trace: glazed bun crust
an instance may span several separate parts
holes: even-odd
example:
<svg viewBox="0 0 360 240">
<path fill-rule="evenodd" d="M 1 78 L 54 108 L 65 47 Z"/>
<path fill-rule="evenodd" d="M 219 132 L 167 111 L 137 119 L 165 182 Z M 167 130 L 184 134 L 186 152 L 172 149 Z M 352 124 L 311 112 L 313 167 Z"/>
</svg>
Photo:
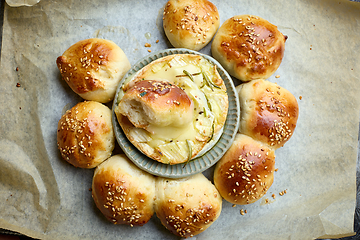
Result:
<svg viewBox="0 0 360 240">
<path fill-rule="evenodd" d="M 267 79 L 277 70 L 281 63 L 284 55 L 286 37 L 278 30 L 276 26 L 261 18 L 256 16 L 246 15 L 239 15 L 231 18 L 225 21 L 216 34 L 212 43 L 212 54 L 215 59 L 219 61 L 226 70 L 233 76 L 244 82 L 257 79 Z"/>
<path fill-rule="evenodd" d="M 245 135 L 237 134 L 233 143 L 229 149 L 217 164 L 214 173 L 214 182 L 222 197 L 230 203 L 242 205 L 253 203 L 261 198 L 267 191 L 273 183 L 275 164 L 275 155 L 274 150 L 263 144 Z"/>
<path fill-rule="evenodd" d="M 291 137 L 296 127 L 299 111 L 297 100 L 288 90 L 266 80 L 256 80 L 237 86 L 241 111 L 239 132 L 247 135 L 270 146 L 275 149 L 283 146 Z"/>
<path fill-rule="evenodd" d="M 84 99 L 96 101 L 104 103 L 111 101 L 115 95 L 117 85 L 125 74 L 130 68 L 130 64 L 125 54 L 120 47 L 113 42 L 109 40 L 94 38 L 82 40 L 69 47 L 63 54 L 57 58 L 56 62 L 62 77 L 74 92 Z"/>
<path fill-rule="evenodd" d="M 215 5 L 206 0 L 201 0 L 197 1 L 191 0 L 169 0 L 165 6 L 163 16 L 163 25 L 165 33 L 170 42 L 174 47 L 181 48 L 187 48 L 193 50 L 199 50 L 208 44 L 215 34 L 219 26 L 220 21 L 219 18 L 219 14 Z"/>
<path fill-rule="evenodd" d="M 153 125 L 164 127 L 170 125 L 175 127 L 190 123 L 193 117 L 193 103 L 190 97 L 180 88 L 174 84 L 165 81 L 147 80 L 143 80 L 135 83 L 125 94 L 121 100 L 118 107 L 119 113 L 127 117 L 134 126 L 138 128 L 143 128 L 149 131 L 148 126 Z"/>
<path fill-rule="evenodd" d="M 178 179 L 168 179 L 159 177 L 156 181 L 156 194 L 155 209 L 157 217 L 161 220 L 162 224 L 175 235 L 186 238 L 194 236 L 206 230 L 220 215 L 222 207 L 222 199 L 219 193 L 213 184 L 203 175 L 200 173 L 189 177 Z"/>
<path fill-rule="evenodd" d="M 92 101 L 85 101 L 77 104 L 65 113 L 58 122 L 57 137 L 57 144 L 63 159 L 76 167 L 85 168 L 93 168 L 95 167 L 105 160 L 110 157 L 115 146 L 115 138 L 112 125 L 111 116 L 111 110 L 106 106 L 98 102 Z"/>
<path fill-rule="evenodd" d="M 155 182 L 155 177 L 139 169 L 124 155 L 121 154 L 113 156 L 98 166 L 95 170 L 92 183 L 92 196 L 97 207 L 108 220 L 115 224 L 126 224 L 132 226 L 141 226 L 147 223 L 154 214 Z"/>
</svg>

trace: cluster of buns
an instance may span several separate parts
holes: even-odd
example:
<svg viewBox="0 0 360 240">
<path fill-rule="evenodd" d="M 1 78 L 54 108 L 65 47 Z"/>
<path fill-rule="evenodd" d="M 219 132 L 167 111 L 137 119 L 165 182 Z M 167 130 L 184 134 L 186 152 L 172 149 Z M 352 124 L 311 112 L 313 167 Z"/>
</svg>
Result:
<svg viewBox="0 0 360 240">
<path fill-rule="evenodd" d="M 229 19 L 219 28 L 220 19 L 216 6 L 207 0 L 195 1 L 169 0 L 164 7 L 163 24 L 165 34 L 173 46 L 199 50 L 213 40 L 211 48 L 212 54 L 233 77 L 245 82 L 237 87 L 241 111 L 239 131 L 232 145 L 214 168 L 214 185 L 201 173 L 181 179 L 170 179 L 154 176 L 139 169 L 123 154 L 111 156 L 115 145 L 115 140 L 111 118 L 111 110 L 104 104 L 114 99 L 117 86 L 131 65 L 121 48 L 109 40 L 93 38 L 77 42 L 67 50 L 56 61 L 62 77 L 73 91 L 87 101 L 79 103 L 64 114 L 58 123 L 57 142 L 62 158 L 77 168 L 95 168 L 92 184 L 92 196 L 98 209 L 111 223 L 138 226 L 146 224 L 155 214 L 169 231 L 180 237 L 192 237 L 206 230 L 220 215 L 222 208 L 222 199 L 241 205 L 254 203 L 266 193 L 274 181 L 275 161 L 275 151 L 289 140 L 295 130 L 299 109 L 295 97 L 287 90 L 266 80 L 278 69 L 284 55 L 286 37 L 278 31 L 276 26 L 257 16 L 245 15 L 235 16 Z M 216 142 L 225 122 L 228 108 L 226 88 L 216 69 L 202 66 L 200 56 L 188 55 L 197 67 L 181 68 L 187 62 L 175 56 L 158 60 L 162 67 L 151 65 L 122 87 L 123 95 L 115 110 L 119 122 L 129 140 L 145 154 L 160 162 L 175 164 L 188 161 L 202 152 L 205 145 L 212 141 Z M 165 73 L 175 75 L 175 82 L 170 81 Z M 155 75 L 164 66 L 170 66 L 160 75 Z M 206 79 L 205 74 L 213 74 L 211 80 Z M 182 138 L 173 139 L 177 133 Z M 175 153 L 165 154 L 169 149 Z M 173 154 L 172 158 L 162 158 Z"/>
<path fill-rule="evenodd" d="M 124 155 L 121 154 L 111 157 L 97 167 L 94 173 L 92 185 L 92 195 L 97 207 L 108 220 L 115 224 L 126 224 L 132 226 L 141 226 L 148 222 L 153 215 L 155 213 L 165 227 L 173 233 L 181 237 L 191 237 L 202 232 L 210 226 L 219 217 L 222 207 L 222 198 L 215 186 L 204 176 L 200 173 L 187 178 L 177 179 L 169 179 L 160 177 L 156 177 L 139 169 Z"/>
<path fill-rule="evenodd" d="M 114 98 L 117 87 L 124 74 L 130 69 L 130 64 L 125 54 L 120 47 L 110 40 L 92 38 L 79 41 L 68 48 L 62 55 L 57 58 L 56 63 L 60 71 L 62 77 L 72 90 L 86 100 L 77 104 L 65 113 L 58 122 L 57 139 L 57 144 L 63 159 L 76 167 L 85 168 L 93 168 L 111 156 L 113 150 L 115 146 L 115 137 L 112 124 L 111 115 L 111 110 L 104 104 L 110 101 Z"/>
<path fill-rule="evenodd" d="M 279 67 L 284 54 L 286 37 L 278 31 L 277 27 L 260 17 L 248 15 L 240 15 L 231 18 L 224 22 L 214 38 L 212 45 L 212 54 L 230 74 L 245 83 L 236 87 L 238 93 L 241 112 L 240 119 L 239 132 L 230 148 L 216 165 L 214 173 L 214 183 L 224 199 L 232 203 L 241 205 L 253 203 L 262 197 L 273 183 L 275 164 L 275 150 L 284 145 L 291 137 L 296 126 L 299 112 L 298 104 L 295 97 L 287 90 L 267 80 Z"/>
<path fill-rule="evenodd" d="M 264 80 L 254 80 L 247 83 L 237 86 L 241 110 L 239 131 L 231 147 L 220 160 L 217 164 L 214 173 L 214 181 L 216 186 L 224 199 L 232 203 L 243 205 L 253 203 L 262 197 L 273 183 L 275 164 L 275 150 L 284 145 L 291 137 L 295 129 L 299 112 L 298 104 L 295 97 L 288 91 L 274 83 Z"/>
<path fill-rule="evenodd" d="M 213 57 L 220 62 L 229 74 L 244 82 L 257 79 L 267 79 L 277 70 L 281 63 L 284 55 L 286 37 L 279 31 L 277 27 L 266 20 L 257 16 L 249 15 L 238 15 L 226 20 L 219 29 L 220 18 L 216 6 L 207 0 L 196 1 L 188 0 L 183 1 L 177 0 L 169 0 L 164 7 L 163 18 L 163 27 L 166 35 L 171 44 L 175 47 L 186 48 L 194 50 L 199 50 L 206 46 L 213 39 L 211 49 Z"/>
</svg>

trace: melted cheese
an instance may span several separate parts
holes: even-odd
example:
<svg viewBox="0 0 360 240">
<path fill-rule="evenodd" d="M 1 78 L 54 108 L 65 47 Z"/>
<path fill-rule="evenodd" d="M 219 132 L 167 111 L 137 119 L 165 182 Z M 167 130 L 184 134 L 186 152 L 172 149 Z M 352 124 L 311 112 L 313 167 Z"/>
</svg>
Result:
<svg viewBox="0 0 360 240">
<path fill-rule="evenodd" d="M 218 119 L 220 118 L 221 111 L 217 104 L 217 100 L 223 101 L 225 93 L 227 99 L 226 90 L 211 87 L 205 80 L 202 73 L 205 72 L 211 80 L 218 77 L 216 70 L 212 64 L 203 58 L 196 58 L 177 55 L 168 62 L 161 61 L 151 63 L 151 68 L 146 68 L 131 76 L 125 81 L 124 85 L 140 76 L 144 80 L 158 80 L 167 81 L 173 83 L 185 91 L 194 103 L 194 118 L 192 123 L 179 127 L 170 126 L 162 127 L 151 125 L 148 127 L 149 133 L 142 132 L 148 136 L 137 139 L 149 139 L 145 142 L 152 148 L 157 149 L 163 157 L 163 162 L 171 162 L 171 158 L 178 156 L 186 159 L 189 151 L 189 147 L 185 142 L 190 141 L 193 145 L 195 141 L 208 143 L 203 149 L 198 152 L 197 157 L 203 154 L 220 138 L 224 122 L 219 123 Z M 186 74 L 188 73 L 192 74 L 192 79 Z M 215 134 L 213 129 L 218 129 Z M 219 99 L 217 99 L 216 95 L 220 95 Z M 123 93 L 118 97 L 121 99 Z"/>
</svg>

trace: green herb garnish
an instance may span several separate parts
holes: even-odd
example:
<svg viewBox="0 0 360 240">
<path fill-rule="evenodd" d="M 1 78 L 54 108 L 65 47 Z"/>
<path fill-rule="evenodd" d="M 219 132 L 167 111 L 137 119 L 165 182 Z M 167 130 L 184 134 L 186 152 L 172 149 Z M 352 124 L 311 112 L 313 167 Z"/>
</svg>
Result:
<svg viewBox="0 0 360 240">
<path fill-rule="evenodd" d="M 189 152 L 188 156 L 188 160 L 187 161 L 183 167 L 184 169 L 185 167 L 190 161 L 192 157 L 192 149 L 190 140 L 186 140 L 187 145 Z"/>
<path fill-rule="evenodd" d="M 140 96 L 141 97 L 142 97 L 148 93 L 144 91 L 145 92 L 143 92 L 139 94 Z"/>
<path fill-rule="evenodd" d="M 193 79 L 192 73 L 191 75 L 188 71 L 184 70 L 183 69 L 183 73 L 187 76 L 194 82 L 194 77 Z"/>
</svg>

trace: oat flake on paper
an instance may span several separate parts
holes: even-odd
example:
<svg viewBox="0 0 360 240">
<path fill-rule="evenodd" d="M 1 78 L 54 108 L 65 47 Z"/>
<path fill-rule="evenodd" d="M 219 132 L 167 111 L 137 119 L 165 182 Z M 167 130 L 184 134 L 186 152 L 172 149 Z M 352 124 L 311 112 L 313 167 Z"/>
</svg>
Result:
<svg viewBox="0 0 360 240">
<path fill-rule="evenodd" d="M 6 2 L 9 6 L 13 7 L 26 6 L 32 6 L 38 3 L 39 2 L 41 1 L 39 0 L 6 0 Z"/>
</svg>

